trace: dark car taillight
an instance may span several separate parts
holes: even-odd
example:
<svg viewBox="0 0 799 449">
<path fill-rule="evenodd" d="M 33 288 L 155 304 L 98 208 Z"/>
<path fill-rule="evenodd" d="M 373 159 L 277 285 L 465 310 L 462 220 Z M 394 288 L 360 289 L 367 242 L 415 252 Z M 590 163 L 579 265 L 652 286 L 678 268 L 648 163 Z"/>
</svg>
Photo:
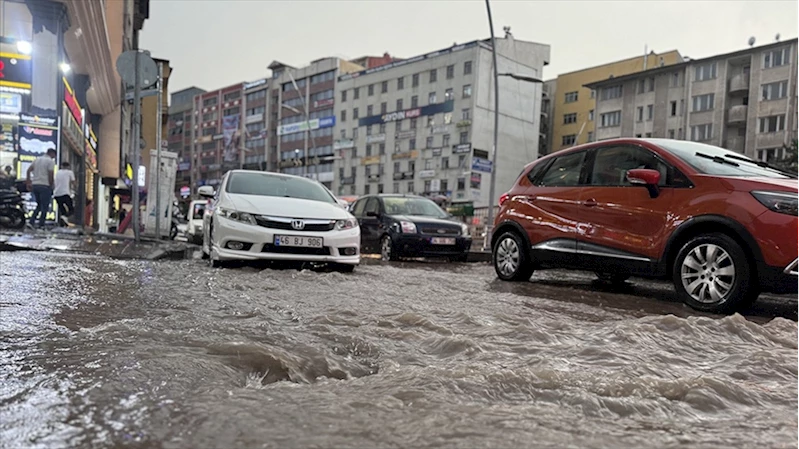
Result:
<svg viewBox="0 0 799 449">
<path fill-rule="evenodd" d="M 507 193 L 505 193 L 501 195 L 499 199 L 499 205 L 502 206 L 509 198 L 509 194 Z"/>
</svg>

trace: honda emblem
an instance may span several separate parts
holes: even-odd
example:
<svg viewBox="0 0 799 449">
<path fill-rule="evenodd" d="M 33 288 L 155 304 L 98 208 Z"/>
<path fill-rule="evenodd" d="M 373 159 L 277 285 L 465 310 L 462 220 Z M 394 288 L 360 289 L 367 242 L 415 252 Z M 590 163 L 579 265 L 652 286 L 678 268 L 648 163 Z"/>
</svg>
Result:
<svg viewBox="0 0 799 449">
<path fill-rule="evenodd" d="M 300 230 L 304 229 L 305 225 L 304 221 L 302 220 L 296 219 L 298 220 L 292 220 L 291 224 L 292 228 L 296 230 Z"/>
</svg>

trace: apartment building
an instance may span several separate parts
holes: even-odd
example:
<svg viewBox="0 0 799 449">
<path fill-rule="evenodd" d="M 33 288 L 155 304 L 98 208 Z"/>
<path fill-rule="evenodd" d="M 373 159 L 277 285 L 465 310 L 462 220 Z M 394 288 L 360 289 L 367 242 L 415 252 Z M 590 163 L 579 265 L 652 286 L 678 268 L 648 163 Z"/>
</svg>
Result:
<svg viewBox="0 0 799 449">
<path fill-rule="evenodd" d="M 187 198 L 192 194 L 191 165 L 191 155 L 192 145 L 191 132 L 193 99 L 197 95 L 204 93 L 204 90 L 196 87 L 190 87 L 171 94 L 168 111 L 167 132 L 163 139 L 167 141 L 167 149 L 178 154 L 178 163 L 176 181 L 176 194 L 183 198 Z"/>
<path fill-rule="evenodd" d="M 494 91 L 490 40 L 471 42 L 338 77 L 334 109 L 337 120 L 335 126 L 333 192 L 342 195 L 359 195 L 381 193 L 413 193 L 446 198 L 451 202 L 472 202 L 476 207 L 487 206 L 493 141 Z M 497 193 L 510 187 L 523 165 L 537 158 L 541 99 L 541 85 L 502 76 L 500 80 L 500 136 L 498 153 Z M 499 72 L 539 78 L 549 59 L 549 45 L 514 40 L 509 34 L 497 42 Z"/>
<path fill-rule="evenodd" d="M 276 61 L 268 65 L 272 72 L 270 83 L 269 118 L 269 159 L 267 163 L 267 170 L 305 176 L 318 181 L 331 188 L 334 176 L 333 165 L 334 154 L 333 147 L 333 128 L 337 122 L 334 110 L 336 101 L 335 94 L 338 75 L 354 72 L 363 69 L 363 67 L 335 57 L 330 57 L 317 60 L 302 68 L 295 68 Z"/>
<path fill-rule="evenodd" d="M 654 137 L 691 140 L 723 147 L 760 160 L 780 158 L 783 145 L 796 137 L 797 121 L 797 39 L 795 39 L 690 61 L 590 83 L 584 86 L 598 93 L 596 111 L 598 140 L 620 137 Z"/>
<path fill-rule="evenodd" d="M 192 115 L 193 121 L 191 138 L 193 145 L 190 169 L 192 181 L 191 185 L 197 187 L 205 185 L 217 186 L 226 171 L 241 167 L 242 159 L 240 138 L 242 134 L 243 101 L 244 83 L 239 83 L 218 90 L 202 93 L 194 97 Z"/>
<path fill-rule="evenodd" d="M 244 107 L 245 111 L 244 120 L 244 145 L 243 168 L 255 170 L 266 170 L 268 157 L 267 132 L 267 120 L 268 116 L 267 109 L 267 99 L 269 92 L 270 80 L 265 78 L 244 85 Z"/>
<path fill-rule="evenodd" d="M 668 66 L 682 62 L 682 57 L 678 51 L 674 50 L 662 53 L 650 52 L 643 55 L 598 66 L 559 75 L 556 80 L 557 91 L 551 92 L 552 102 L 552 126 L 550 130 L 550 152 L 593 141 L 595 137 L 595 107 L 596 103 L 593 91 L 583 86 L 595 82 L 605 80 L 612 76 L 618 77 L 659 67 Z"/>
</svg>

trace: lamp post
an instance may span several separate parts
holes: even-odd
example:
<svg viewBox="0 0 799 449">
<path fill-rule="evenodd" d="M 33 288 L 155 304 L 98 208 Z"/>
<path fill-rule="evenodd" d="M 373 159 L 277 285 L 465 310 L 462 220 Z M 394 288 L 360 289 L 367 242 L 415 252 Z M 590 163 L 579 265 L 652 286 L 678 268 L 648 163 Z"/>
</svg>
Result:
<svg viewBox="0 0 799 449">
<path fill-rule="evenodd" d="M 484 250 L 490 248 L 494 222 L 494 202 L 496 186 L 497 160 L 499 109 L 499 89 L 498 82 L 500 76 L 506 76 L 521 81 L 537 83 L 544 83 L 540 79 L 524 75 L 509 73 L 499 73 L 497 62 L 496 40 L 494 32 L 493 22 L 490 4 L 490 0 L 485 0 L 490 30 L 494 80 L 494 126 L 493 137 L 492 160 L 490 179 L 488 213 L 486 227 L 486 234 L 483 245 Z"/>
</svg>

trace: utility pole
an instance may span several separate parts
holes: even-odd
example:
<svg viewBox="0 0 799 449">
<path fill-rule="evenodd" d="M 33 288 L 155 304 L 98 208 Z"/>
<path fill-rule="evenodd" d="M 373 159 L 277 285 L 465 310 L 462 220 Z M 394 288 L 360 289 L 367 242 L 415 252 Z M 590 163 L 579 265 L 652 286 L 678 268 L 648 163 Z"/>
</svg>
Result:
<svg viewBox="0 0 799 449">
<path fill-rule="evenodd" d="M 493 138 L 492 161 L 489 192 L 488 213 L 486 227 L 486 234 L 483 246 L 484 249 L 490 249 L 492 235 L 494 222 L 494 201 L 496 185 L 497 157 L 498 138 L 499 108 L 499 89 L 498 82 L 499 78 L 497 60 L 496 42 L 493 25 L 492 12 L 491 14 L 490 0 L 485 0 L 490 30 L 493 64 L 494 86 L 494 123 Z"/>
<path fill-rule="evenodd" d="M 308 156 L 309 150 L 308 145 L 309 135 L 312 142 L 313 147 L 316 148 L 315 140 L 311 133 L 310 126 L 309 110 L 306 97 L 305 92 L 300 93 L 299 89 L 295 80 L 290 71 L 287 71 L 293 86 L 300 96 L 302 100 L 303 109 L 306 129 L 304 139 L 304 156 L 303 175 L 307 178 L 308 170 Z"/>
<path fill-rule="evenodd" d="M 155 220 L 156 240 L 161 238 L 160 228 L 161 220 L 161 190 L 160 186 L 161 176 L 161 166 L 162 112 L 162 101 L 163 69 L 162 62 L 158 62 L 158 80 L 156 84 L 158 90 L 157 95 L 156 128 L 156 143 L 157 147 L 156 152 L 156 184 L 155 188 L 156 200 L 156 215 Z"/>
<path fill-rule="evenodd" d="M 134 242 L 140 243 L 140 223 L 139 174 L 141 135 L 140 129 L 141 119 L 141 77 L 140 68 L 141 52 L 139 49 L 139 32 L 138 28 L 134 26 L 133 35 L 133 47 L 135 52 L 135 62 L 134 69 L 135 73 L 134 82 L 134 96 L 133 101 L 134 107 L 131 146 L 133 175 L 132 186 L 133 220 Z"/>
<path fill-rule="evenodd" d="M 246 125 L 245 121 L 247 108 L 246 91 L 243 84 L 242 87 L 242 105 L 240 115 L 240 134 L 238 143 L 240 164 L 240 169 L 244 169 L 245 156 L 246 140 Z"/>
</svg>

